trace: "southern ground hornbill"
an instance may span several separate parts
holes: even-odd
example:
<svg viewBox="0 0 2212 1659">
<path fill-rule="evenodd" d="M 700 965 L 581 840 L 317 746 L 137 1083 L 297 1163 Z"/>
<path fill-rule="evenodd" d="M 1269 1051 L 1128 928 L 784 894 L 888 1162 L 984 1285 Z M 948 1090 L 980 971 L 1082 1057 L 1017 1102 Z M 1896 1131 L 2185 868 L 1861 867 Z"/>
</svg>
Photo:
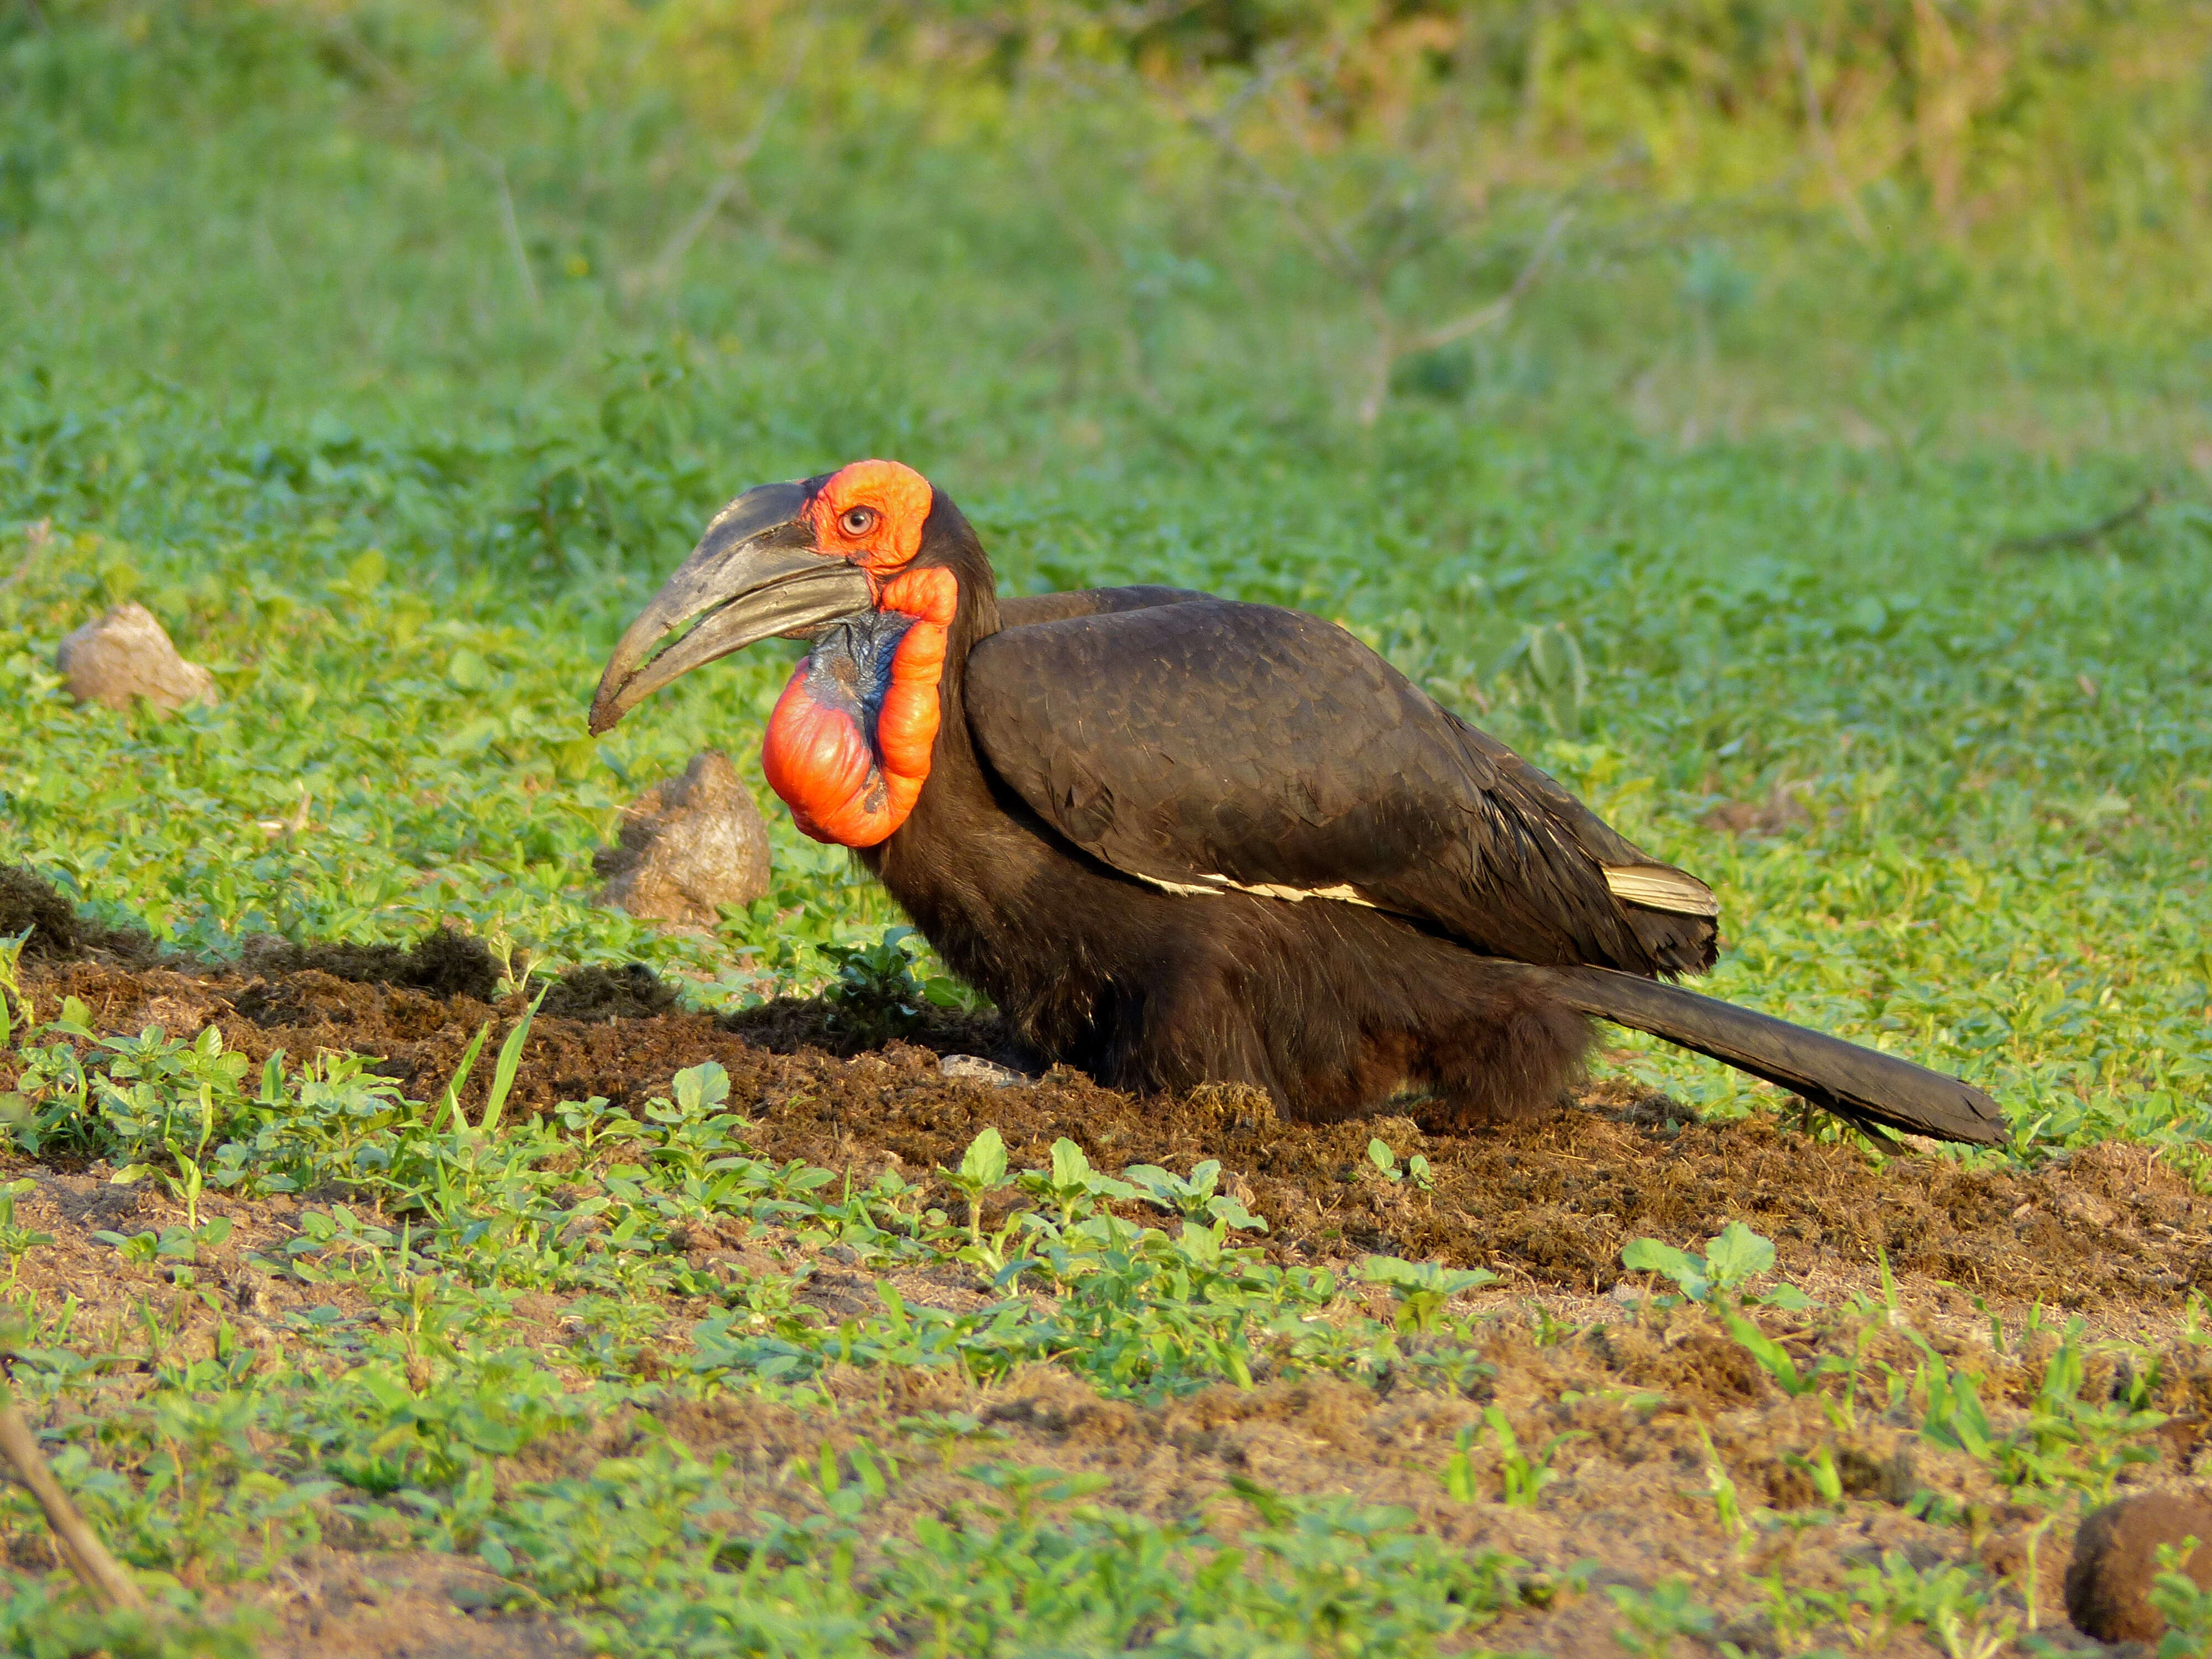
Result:
<svg viewBox="0 0 2212 1659">
<path fill-rule="evenodd" d="M 1956 1079 L 1668 984 L 1715 962 L 1717 903 L 1703 883 L 1645 854 L 1514 752 L 1446 712 L 1341 628 L 1289 611 L 1152 586 L 1000 599 L 986 552 L 954 502 L 907 466 L 869 459 L 806 481 L 754 488 L 730 504 L 617 644 L 591 710 L 594 733 L 688 670 L 774 635 L 813 641 L 769 722 L 764 772 L 807 835 L 854 848 L 953 969 L 987 994 L 1036 1050 L 1139 1094 L 1231 1081 L 1261 1086 L 1298 1116 L 1335 1120 L 1413 1094 L 1420 1116 L 1450 1126 L 1510 1119 L 1554 1103 L 1587 1053 L 1595 1015 L 1724 1060 L 1852 1121 L 1985 1144 L 2006 1134 L 1995 1103 Z"/>
</svg>

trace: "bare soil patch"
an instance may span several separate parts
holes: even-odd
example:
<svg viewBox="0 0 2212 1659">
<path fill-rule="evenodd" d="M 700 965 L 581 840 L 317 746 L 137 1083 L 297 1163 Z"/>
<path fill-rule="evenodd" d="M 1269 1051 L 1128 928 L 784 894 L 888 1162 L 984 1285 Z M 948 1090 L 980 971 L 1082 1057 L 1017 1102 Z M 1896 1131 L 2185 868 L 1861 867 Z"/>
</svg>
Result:
<svg viewBox="0 0 2212 1659">
<path fill-rule="evenodd" d="M 1006 1088 L 944 1075 L 942 1054 L 1011 1055 L 993 1022 L 945 1020 L 874 1048 L 818 1004 L 780 1004 L 730 1021 L 678 1012 L 650 974 L 589 973 L 559 985 L 534 1024 L 509 1111 L 595 1095 L 640 1105 L 684 1066 L 719 1060 L 761 1152 L 870 1176 L 889 1166 L 922 1182 L 994 1125 L 1017 1164 L 1042 1164 L 1064 1134 L 1103 1167 L 1220 1159 L 1229 1187 L 1272 1224 L 1263 1246 L 1279 1260 L 1337 1264 L 1372 1250 L 1493 1269 L 1504 1282 L 1472 1299 L 1505 1312 L 1533 1302 L 1556 1322 L 1549 1341 L 1519 1318 L 1500 1319 L 1485 1356 L 1494 1374 L 1466 1395 L 1282 1380 L 1147 1407 L 1104 1397 L 1060 1370 L 1034 1367 L 990 1388 L 903 1371 L 833 1370 L 834 1415 L 733 1399 L 672 1406 L 659 1423 L 701 1456 L 729 1455 L 762 1508 L 801 1510 L 817 1500 L 788 1471 L 829 1443 L 902 1446 L 907 1468 L 888 1525 L 989 1493 L 898 1425 L 920 1412 L 969 1413 L 980 1425 L 969 1449 L 1105 1478 L 1095 1500 L 1164 1516 L 1238 1504 L 1231 1480 L 1408 1507 L 1439 1537 L 1525 1560 L 1533 1600 L 1483 1637 L 1498 1648 L 1564 1654 L 1610 1651 L 1617 1613 L 1601 1590 L 1688 1575 L 1750 1650 L 1771 1651 L 1756 1606 L 1766 1575 L 1817 1590 L 1888 1551 L 2020 1578 L 2039 1512 L 2011 1503 L 1983 1467 L 1869 1411 L 1839 1435 L 1811 1397 L 1791 1400 L 1707 1316 L 1636 1311 L 1618 1261 L 1625 1242 L 1645 1233 L 1690 1249 L 1735 1218 L 1775 1239 L 1780 1274 L 1831 1303 L 1875 1291 L 1877 1250 L 1896 1272 L 1904 1316 L 1941 1349 L 1982 1372 L 1999 1424 L 2033 1394 L 2052 1340 L 1990 1348 L 1989 1312 L 2015 1330 L 2030 1304 L 2082 1312 L 2096 1334 L 2148 1339 L 2161 1347 L 2160 1407 L 2173 1413 L 2160 1459 L 2123 1477 L 2154 1486 L 2192 1474 L 2212 1409 L 2212 1365 L 2174 1335 L 2187 1292 L 2212 1274 L 2212 1202 L 2141 1147 L 2106 1144 L 2027 1173 L 1816 1141 L 1781 1115 L 1704 1126 L 1662 1097 L 1602 1086 L 1551 1119 L 1468 1134 L 1431 1134 L 1405 1118 L 1319 1127 L 1285 1121 L 1249 1091 L 1216 1091 L 1141 1103 L 1063 1070 Z M 239 969 L 204 970 L 82 958 L 31 964 L 26 987 L 44 1011 L 75 995 L 104 1031 L 213 1025 L 256 1064 L 273 1051 L 361 1050 L 416 1098 L 441 1087 L 481 1025 L 495 1045 L 524 1008 L 418 953 L 311 966 L 270 953 Z M 537 1654 L 582 1652 L 556 1620 L 501 1611 L 477 1564 L 379 1548 L 329 1547 L 264 1591 L 271 1654 Z M 150 1187 L 110 1188 L 104 1170 L 16 1169 L 39 1182 L 17 1214 L 58 1241 L 27 1259 L 21 1281 L 45 1302 L 77 1296 L 82 1330 L 123 1320 L 150 1293 L 175 1301 L 179 1350 L 212 1352 L 216 1314 L 90 1236 L 173 1224 L 181 1215 Z M 342 1291 L 295 1284 L 248 1263 L 297 1231 L 298 1202 L 207 1200 L 238 1227 L 202 1271 L 246 1346 L 275 1349 L 313 1304 L 350 1316 Z M 1439 1474 L 1458 1432 L 1501 1406 L 1527 1447 L 1566 1434 L 1540 1505 L 1449 1500 Z M 1814 1504 L 1804 1453 L 1829 1443 L 1852 1504 L 1809 1523 L 1731 1536 L 1708 1490 L 1716 1458 L 1752 1504 L 1802 1512 Z M 872 1297 L 867 1277 L 774 1236 L 742 1248 L 810 1277 L 801 1297 L 831 1322 Z M 628 1413 L 516 1459 L 515 1479 L 580 1473 L 641 1443 L 641 1425 Z M 553 1354 L 572 1339 L 562 1297 L 527 1297 L 511 1310 L 513 1334 Z M 2060 1632 L 2071 1522 L 2043 1536 L 2036 1577 L 2046 1628 Z M 1370 1134 L 1430 1162 L 1432 1188 L 1386 1181 L 1364 1156 Z M 1906 1506 L 1923 1491 L 1941 1492 L 1978 1516 L 1972 1528 L 1930 1524 Z M 909 1285 L 909 1300 L 959 1306 L 978 1286 Z M 661 1339 L 674 1345 L 706 1305 L 671 1302 Z M 1880 1337 L 1890 1363 L 1908 1372 L 1919 1356 L 1900 1328 Z M 1476 1452 L 1484 1492 L 1500 1490 L 1496 1455 Z M 479 1104 L 489 1067 L 481 1065 L 464 1098 Z M 1586 1589 L 1550 1595 L 1579 1571 Z"/>
<path fill-rule="evenodd" d="M 1017 1164 L 1042 1165 L 1056 1137 L 1070 1137 L 1103 1169 L 1146 1162 L 1180 1170 L 1210 1157 L 1270 1227 L 1264 1243 L 1278 1258 L 1316 1261 L 1376 1251 L 1492 1269 L 1522 1290 L 1602 1293 L 1620 1282 L 1621 1246 L 1642 1234 L 1688 1248 L 1735 1218 L 1774 1238 L 1786 1277 L 1861 1278 L 1885 1251 L 1894 1272 L 2007 1304 L 2171 1316 L 2192 1288 L 2212 1282 L 2212 1200 L 2139 1146 L 2104 1143 L 2026 1174 L 1928 1154 L 1875 1160 L 1855 1142 L 1820 1142 L 1781 1114 L 1702 1125 L 1663 1097 L 1602 1084 L 1550 1119 L 1466 1133 L 1430 1133 L 1406 1117 L 1313 1126 L 1282 1118 L 1261 1096 L 1233 1088 L 1142 1102 L 1059 1068 L 1029 1084 L 999 1088 L 939 1072 L 943 1053 L 1004 1054 L 1005 1036 L 994 1021 L 942 1019 L 902 1041 L 838 1057 L 856 1042 L 819 1003 L 780 1004 L 728 1020 L 665 1010 L 667 989 L 652 978 L 596 971 L 556 988 L 534 1024 L 508 1109 L 539 1110 L 596 1095 L 628 1106 L 665 1091 L 675 1071 L 712 1058 L 724 1066 L 762 1152 L 868 1176 L 890 1165 L 918 1182 L 951 1164 L 987 1124 L 1000 1131 Z M 210 1023 L 257 1065 L 277 1048 L 298 1058 L 327 1048 L 364 1052 L 415 1098 L 444 1086 L 478 1029 L 489 1023 L 495 1047 L 523 1008 L 406 983 L 361 982 L 313 966 L 289 972 L 199 974 L 82 961 L 37 967 L 29 988 L 47 1006 L 65 994 L 82 1000 L 100 1029 L 132 1033 L 154 1022 L 187 1036 Z M 1365 1158 L 1370 1136 L 1429 1161 L 1432 1187 L 1387 1181 Z M 462 1095 L 473 1109 L 489 1086 L 489 1066 L 478 1066 Z M 941 1183 L 933 1201 L 957 1201 Z"/>
</svg>

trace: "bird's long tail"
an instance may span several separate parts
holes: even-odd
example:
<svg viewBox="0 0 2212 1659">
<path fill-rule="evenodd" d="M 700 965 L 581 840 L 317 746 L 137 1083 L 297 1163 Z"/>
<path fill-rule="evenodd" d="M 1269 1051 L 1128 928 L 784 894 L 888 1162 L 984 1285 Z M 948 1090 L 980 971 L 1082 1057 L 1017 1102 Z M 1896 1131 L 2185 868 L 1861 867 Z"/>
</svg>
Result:
<svg viewBox="0 0 2212 1659">
<path fill-rule="evenodd" d="M 1993 1099 L 1960 1080 L 1902 1060 L 1659 981 L 1595 967 L 1543 967 L 1528 969 L 1567 1006 L 1698 1052 L 1796 1093 L 1845 1121 L 1971 1144 L 2001 1145 L 2010 1137 L 2008 1123 Z"/>
</svg>

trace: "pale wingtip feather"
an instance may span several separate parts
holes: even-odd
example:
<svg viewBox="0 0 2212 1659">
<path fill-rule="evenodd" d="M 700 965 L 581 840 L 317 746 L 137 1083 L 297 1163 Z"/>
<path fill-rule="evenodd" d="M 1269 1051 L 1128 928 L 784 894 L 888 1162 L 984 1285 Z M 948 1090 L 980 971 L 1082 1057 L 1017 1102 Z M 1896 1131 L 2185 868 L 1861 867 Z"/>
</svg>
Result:
<svg viewBox="0 0 2212 1659">
<path fill-rule="evenodd" d="M 1604 875 L 1609 890 L 1618 898 L 1648 908 L 1673 913 L 1715 917 L 1720 913 L 1717 899 L 1707 885 L 1682 872 L 1662 865 L 1605 866 Z"/>
</svg>

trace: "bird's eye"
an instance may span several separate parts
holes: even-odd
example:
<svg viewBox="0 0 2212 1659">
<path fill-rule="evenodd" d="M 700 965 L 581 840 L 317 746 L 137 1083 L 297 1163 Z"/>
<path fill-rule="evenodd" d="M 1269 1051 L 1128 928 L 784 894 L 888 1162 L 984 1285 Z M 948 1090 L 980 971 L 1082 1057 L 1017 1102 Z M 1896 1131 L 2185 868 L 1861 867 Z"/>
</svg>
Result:
<svg viewBox="0 0 2212 1659">
<path fill-rule="evenodd" d="M 875 509 L 866 507 L 854 507 L 842 514 L 838 521 L 841 527 L 848 535 L 854 537 L 864 536 L 874 529 L 879 520 L 879 515 Z"/>
</svg>

